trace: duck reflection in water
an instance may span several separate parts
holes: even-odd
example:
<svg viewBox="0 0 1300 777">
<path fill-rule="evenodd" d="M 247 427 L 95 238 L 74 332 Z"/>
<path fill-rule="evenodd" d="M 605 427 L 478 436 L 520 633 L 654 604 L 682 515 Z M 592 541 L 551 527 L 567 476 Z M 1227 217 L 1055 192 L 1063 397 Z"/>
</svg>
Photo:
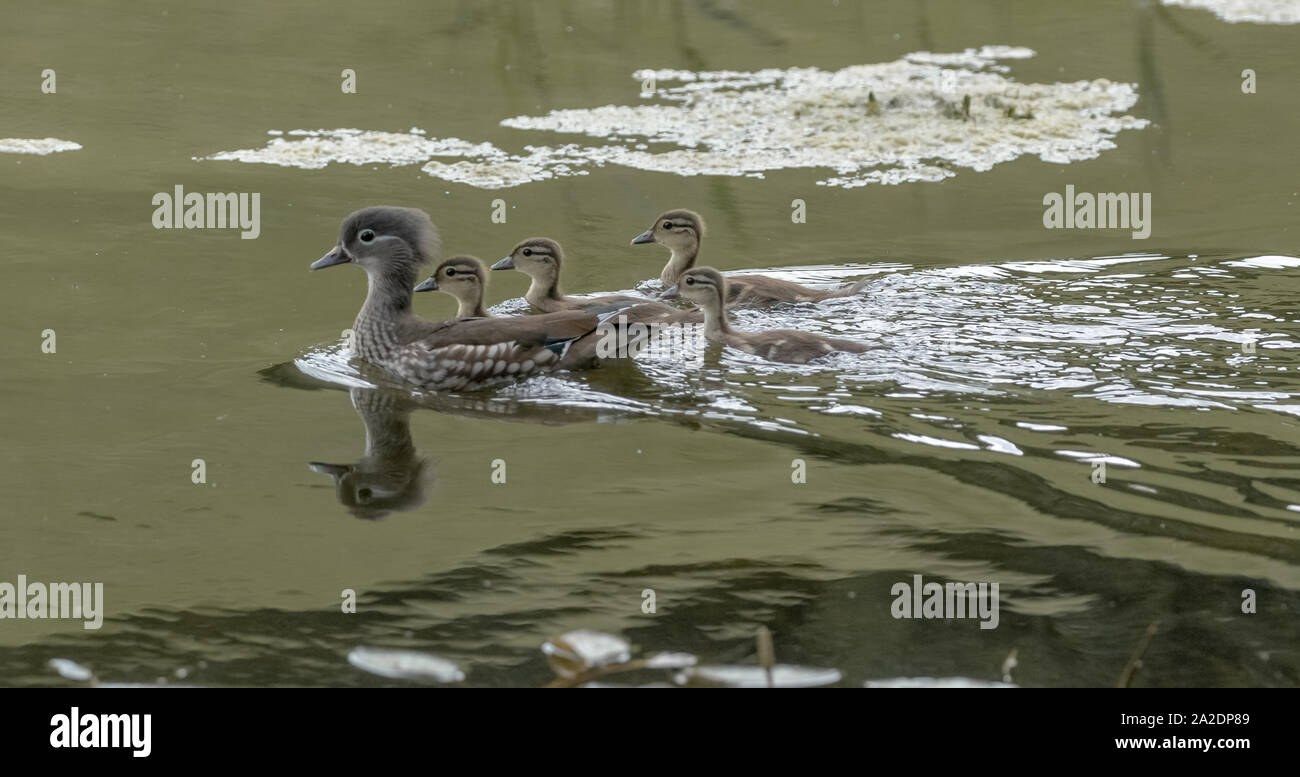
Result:
<svg viewBox="0 0 1300 777">
<path fill-rule="evenodd" d="M 423 504 L 434 476 L 427 458 L 418 455 L 411 436 L 409 416 L 415 405 L 401 394 L 373 389 L 352 388 L 349 396 L 366 429 L 365 455 L 354 464 L 308 463 L 312 471 L 331 475 L 334 479 L 337 499 L 355 518 L 378 521 L 393 512 L 413 510 Z"/>
</svg>

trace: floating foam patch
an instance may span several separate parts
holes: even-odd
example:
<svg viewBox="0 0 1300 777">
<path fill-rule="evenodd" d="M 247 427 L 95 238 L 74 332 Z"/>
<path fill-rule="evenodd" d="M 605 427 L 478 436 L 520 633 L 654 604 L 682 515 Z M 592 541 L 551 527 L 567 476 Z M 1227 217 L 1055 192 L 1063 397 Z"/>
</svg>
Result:
<svg viewBox="0 0 1300 777">
<path fill-rule="evenodd" d="M 1028 85 L 1013 81 L 999 60 L 1031 58 L 1035 52 L 1025 48 L 987 47 L 956 53 L 917 52 L 888 63 L 851 66 L 834 72 L 808 68 L 697 72 L 674 70 L 639 71 L 632 76 L 641 81 L 653 76 L 660 102 L 553 111 L 543 116 L 519 116 L 502 120 L 502 126 L 528 131 L 583 135 L 604 140 L 604 145 L 529 145 L 520 153 L 455 138 L 427 138 L 418 129 L 405 134 L 356 130 L 297 130 L 274 138 L 263 148 L 218 153 L 205 158 L 317 168 L 331 163 L 421 165 L 433 177 L 487 189 L 510 187 L 533 181 L 583 174 L 608 164 L 679 175 L 762 176 L 769 171 L 803 168 L 831 171 L 817 183 L 847 189 L 866 185 L 942 180 L 962 169 L 982 171 L 1026 155 L 1061 164 L 1092 158 L 1115 146 L 1113 139 L 1121 130 L 1144 128 L 1149 122 L 1124 114 L 1137 101 L 1136 85 L 1100 80 Z"/>
<path fill-rule="evenodd" d="M 53 138 L 30 139 L 22 138 L 0 138 L 0 153 L 15 153 L 45 155 L 59 152 L 83 149 L 80 144 L 70 141 Z"/>
<path fill-rule="evenodd" d="M 407 165 L 418 164 L 437 156 L 469 156 L 480 157 L 505 156 L 504 152 L 488 143 L 474 143 L 456 138 L 437 139 L 425 137 L 423 131 L 414 129 L 407 133 L 380 132 L 355 129 L 293 130 L 287 133 L 273 130 L 267 133 L 273 136 L 265 147 L 258 149 L 246 149 L 217 153 L 202 159 L 267 164 L 313 169 L 323 168 L 330 163 Z"/>
<path fill-rule="evenodd" d="M 1270 256 L 1249 257 L 1234 261 L 1224 261 L 1225 265 L 1263 269 L 1284 269 L 1300 267 L 1300 258 L 1287 256 Z"/>
<path fill-rule="evenodd" d="M 1293 24 L 1300 23 L 1300 0 L 1162 0 L 1164 5 L 1203 9 L 1211 11 L 1221 19 L 1232 23 L 1243 22 L 1262 24 Z"/>
</svg>

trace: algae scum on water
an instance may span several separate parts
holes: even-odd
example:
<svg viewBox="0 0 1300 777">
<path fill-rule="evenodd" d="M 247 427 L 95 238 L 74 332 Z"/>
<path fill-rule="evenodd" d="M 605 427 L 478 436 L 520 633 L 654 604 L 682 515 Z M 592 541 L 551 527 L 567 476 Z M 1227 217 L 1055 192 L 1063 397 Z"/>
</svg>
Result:
<svg viewBox="0 0 1300 777">
<path fill-rule="evenodd" d="M 1259 24 L 1293 24 L 1300 23 L 1300 0 L 1162 0 L 1163 5 L 1201 9 L 1213 12 L 1219 19 L 1232 23 L 1245 22 Z"/>
<path fill-rule="evenodd" d="M 430 137 L 419 127 L 404 133 L 354 129 L 271 131 L 272 139 L 263 148 L 218 152 L 202 159 L 271 164 L 313 169 L 333 163 L 415 165 L 434 178 L 490 190 L 585 173 L 608 164 L 679 175 L 763 176 L 766 172 L 797 168 L 819 169 L 818 185 L 852 188 L 868 185 L 942 180 L 962 169 L 984 171 L 1027 154 L 1059 164 L 1093 158 L 1111 147 L 1120 130 L 1144 128 L 1148 122 L 1125 114 L 1137 101 L 1136 85 L 1100 80 L 1028 85 L 1013 80 L 999 61 L 1033 57 L 1031 49 L 996 46 L 950 54 L 911 53 L 895 61 L 826 71 L 815 68 L 767 69 L 754 72 L 643 70 L 632 75 L 655 88 L 645 104 L 557 110 L 542 116 L 515 116 L 500 125 L 524 131 L 588 136 L 606 141 L 604 145 L 527 145 L 517 154 L 485 142 Z"/>
<path fill-rule="evenodd" d="M 75 142 L 54 138 L 0 138 L 0 153 L 8 153 L 46 155 L 66 151 L 79 150 L 83 147 Z"/>
</svg>

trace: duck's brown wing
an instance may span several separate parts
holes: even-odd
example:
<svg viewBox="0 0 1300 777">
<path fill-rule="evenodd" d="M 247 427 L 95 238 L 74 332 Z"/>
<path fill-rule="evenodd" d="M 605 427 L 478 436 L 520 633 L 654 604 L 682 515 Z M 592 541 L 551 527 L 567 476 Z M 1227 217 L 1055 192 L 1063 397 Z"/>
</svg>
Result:
<svg viewBox="0 0 1300 777">
<path fill-rule="evenodd" d="M 602 319 L 596 313 L 583 311 L 567 311 L 563 312 L 511 318 L 467 319 L 450 322 L 418 340 L 419 344 L 431 350 L 456 345 L 493 345 L 503 343 L 513 343 L 520 349 L 552 347 L 577 339 L 595 330 Z"/>
<path fill-rule="evenodd" d="M 628 323 L 659 324 L 680 324 L 703 323 L 703 312 L 698 308 L 679 308 L 656 302 L 643 302 L 640 304 L 634 305 L 621 312 L 617 320 L 624 320 Z"/>
<path fill-rule="evenodd" d="M 576 299 L 570 298 L 570 304 L 573 310 L 590 311 L 606 308 L 612 305 L 628 306 L 649 304 L 653 304 L 651 300 L 644 297 L 625 295 L 607 295 L 592 298 Z"/>
</svg>

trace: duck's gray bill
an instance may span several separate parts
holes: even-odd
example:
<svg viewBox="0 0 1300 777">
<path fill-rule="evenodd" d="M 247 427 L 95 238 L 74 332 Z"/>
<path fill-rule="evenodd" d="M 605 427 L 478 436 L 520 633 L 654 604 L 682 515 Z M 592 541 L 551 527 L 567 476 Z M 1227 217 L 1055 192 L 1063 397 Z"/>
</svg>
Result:
<svg viewBox="0 0 1300 777">
<path fill-rule="evenodd" d="M 653 230 L 648 230 L 631 239 L 631 244 L 635 245 L 638 244 L 642 244 L 654 242 Z"/>
<path fill-rule="evenodd" d="M 671 299 L 680 298 L 679 290 L 677 285 L 673 285 L 660 294 L 660 299 Z"/>
<path fill-rule="evenodd" d="M 414 287 L 413 292 L 437 291 L 439 287 L 435 277 L 431 276 Z"/>
<path fill-rule="evenodd" d="M 512 257 L 508 256 L 498 261 L 491 266 L 490 270 L 501 270 L 516 269 Z"/>
<path fill-rule="evenodd" d="M 349 262 L 350 259 L 340 246 L 335 246 L 333 249 L 310 265 L 310 269 L 317 270 Z"/>
</svg>

